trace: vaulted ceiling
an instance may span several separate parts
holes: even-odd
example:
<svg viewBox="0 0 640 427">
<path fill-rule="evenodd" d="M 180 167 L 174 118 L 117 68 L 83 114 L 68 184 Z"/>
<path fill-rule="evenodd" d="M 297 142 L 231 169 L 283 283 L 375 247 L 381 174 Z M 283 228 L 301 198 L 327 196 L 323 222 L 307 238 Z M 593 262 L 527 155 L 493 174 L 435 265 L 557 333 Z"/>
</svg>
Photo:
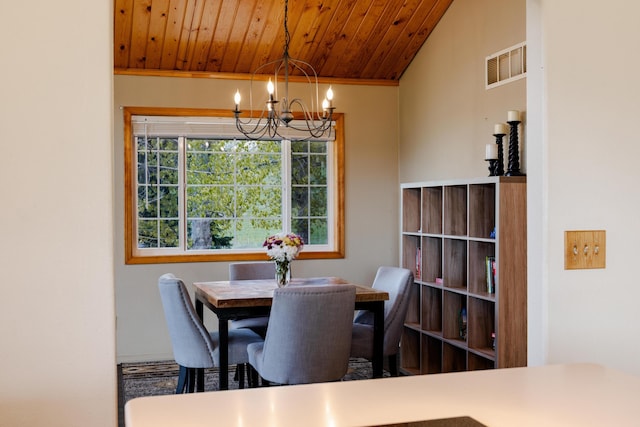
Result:
<svg viewBox="0 0 640 427">
<path fill-rule="evenodd" d="M 261 65 L 282 57 L 284 42 L 284 19 L 285 0 L 115 0 L 114 21 L 114 65 L 116 73 L 125 74 L 176 75 L 218 75 L 243 79 Z M 289 54 L 293 58 L 307 62 L 313 66 L 321 79 L 352 80 L 383 84 L 396 84 L 420 48 L 431 33 L 453 0 L 289 0 L 287 25 L 290 33 Z"/>
</svg>

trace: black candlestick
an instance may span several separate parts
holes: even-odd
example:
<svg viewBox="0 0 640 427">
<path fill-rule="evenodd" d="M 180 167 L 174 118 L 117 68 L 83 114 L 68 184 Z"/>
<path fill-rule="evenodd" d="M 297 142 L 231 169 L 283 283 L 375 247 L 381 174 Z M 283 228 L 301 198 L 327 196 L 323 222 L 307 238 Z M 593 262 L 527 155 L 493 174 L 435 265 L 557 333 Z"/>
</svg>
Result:
<svg viewBox="0 0 640 427">
<path fill-rule="evenodd" d="M 495 175 L 490 176 L 504 176 L 504 167 L 503 144 L 503 138 L 506 134 L 494 134 L 496 139 L 496 143 L 498 146 L 498 158 L 496 162 L 496 168 Z"/>
<path fill-rule="evenodd" d="M 486 159 L 487 162 L 489 162 L 488 171 L 489 169 L 489 176 L 498 176 L 497 169 L 498 171 L 498 163 L 499 163 L 497 159 Z"/>
<path fill-rule="evenodd" d="M 518 125 L 521 121 L 510 121 L 506 122 L 510 125 L 509 155 L 508 160 L 508 167 L 507 171 L 506 176 L 520 176 L 525 175 L 520 172 L 519 159 L 518 129 Z"/>
</svg>

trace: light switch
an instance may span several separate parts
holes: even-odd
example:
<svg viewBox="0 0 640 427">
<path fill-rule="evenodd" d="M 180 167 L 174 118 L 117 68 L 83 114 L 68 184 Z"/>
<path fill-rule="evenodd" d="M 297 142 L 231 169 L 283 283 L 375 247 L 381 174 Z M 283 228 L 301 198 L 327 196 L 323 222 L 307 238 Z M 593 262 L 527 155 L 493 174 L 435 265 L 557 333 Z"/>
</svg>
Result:
<svg viewBox="0 0 640 427">
<path fill-rule="evenodd" d="M 605 268 L 606 264 L 606 230 L 579 230 L 577 231 L 565 231 L 565 269 L 594 269 Z"/>
</svg>

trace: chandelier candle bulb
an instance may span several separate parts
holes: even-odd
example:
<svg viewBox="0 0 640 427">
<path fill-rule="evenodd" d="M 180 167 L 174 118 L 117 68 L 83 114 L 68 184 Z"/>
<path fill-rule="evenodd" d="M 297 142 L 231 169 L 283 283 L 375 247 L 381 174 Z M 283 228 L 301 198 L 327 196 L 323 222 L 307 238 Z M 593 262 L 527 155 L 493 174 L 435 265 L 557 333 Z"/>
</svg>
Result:
<svg viewBox="0 0 640 427">
<path fill-rule="evenodd" d="M 507 126 L 503 123 L 498 123 L 500 124 L 495 124 L 494 129 L 494 135 L 506 135 L 507 133 Z"/>
<path fill-rule="evenodd" d="M 510 110 L 512 111 L 508 111 L 508 117 L 507 121 L 510 122 L 520 121 L 520 112 L 516 110 Z"/>
<path fill-rule="evenodd" d="M 498 157 L 498 146 L 495 144 L 491 143 L 486 145 L 485 160 L 490 160 L 497 159 Z"/>
<path fill-rule="evenodd" d="M 237 90 L 234 96 L 234 99 L 236 111 L 238 111 L 240 102 L 241 100 L 241 96 L 239 92 L 239 90 Z"/>
</svg>

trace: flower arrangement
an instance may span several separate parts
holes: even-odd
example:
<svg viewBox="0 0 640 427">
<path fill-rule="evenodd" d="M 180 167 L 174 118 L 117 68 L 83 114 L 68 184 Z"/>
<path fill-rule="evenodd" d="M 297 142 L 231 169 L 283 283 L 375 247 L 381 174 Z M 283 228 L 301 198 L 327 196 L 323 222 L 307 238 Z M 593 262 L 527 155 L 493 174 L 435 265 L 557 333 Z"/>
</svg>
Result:
<svg viewBox="0 0 640 427">
<path fill-rule="evenodd" d="M 270 236 L 266 239 L 262 246 L 267 248 L 267 255 L 276 262 L 289 262 L 296 258 L 304 245 L 303 239 L 298 235 L 291 233 L 281 233 Z"/>
<path fill-rule="evenodd" d="M 295 259 L 304 246 L 303 239 L 298 235 L 291 233 L 281 233 L 268 237 L 265 241 L 263 245 L 267 250 L 267 254 L 271 259 L 275 261 L 276 271 L 276 281 L 279 287 L 286 286 L 289 282 L 291 273 L 289 265 L 292 260 Z"/>
</svg>

